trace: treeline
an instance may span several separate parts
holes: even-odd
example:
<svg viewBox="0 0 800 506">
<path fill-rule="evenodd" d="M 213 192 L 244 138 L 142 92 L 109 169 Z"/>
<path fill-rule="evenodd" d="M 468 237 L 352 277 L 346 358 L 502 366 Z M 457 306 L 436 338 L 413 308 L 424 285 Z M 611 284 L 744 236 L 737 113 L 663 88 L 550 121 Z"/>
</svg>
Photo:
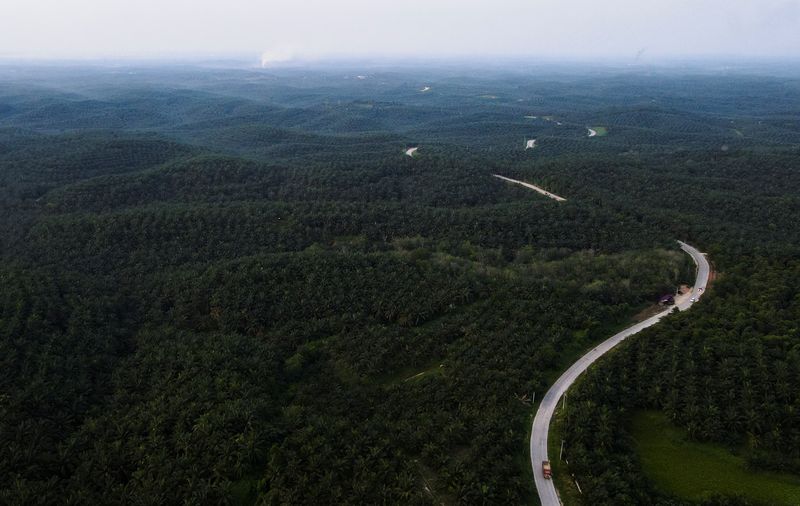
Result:
<svg viewBox="0 0 800 506">
<path fill-rule="evenodd" d="M 708 245 L 726 275 L 750 280 L 749 264 L 773 283 L 784 270 L 778 256 L 764 264 L 736 259 L 749 241 L 773 248 L 791 243 L 796 202 L 791 151 L 688 151 L 653 148 L 648 140 L 667 123 L 680 131 L 665 144 L 696 137 L 704 150 L 720 139 L 697 130 L 698 115 L 734 110 L 735 98 L 754 91 L 752 83 L 725 89 L 725 103 L 701 108 L 678 128 L 679 118 L 620 112 L 612 106 L 625 88 L 596 89 L 572 77 L 526 80 L 517 76 L 455 79 L 445 71 L 432 95 L 421 94 L 415 80 L 431 76 L 384 74 L 361 79 L 325 73 L 293 74 L 150 69 L 134 78 L 59 70 L 60 90 L 42 86 L 37 70 L 22 72 L 36 85 L 28 90 L 9 77 L 0 87 L 0 221 L 0 502 L 12 504 L 216 503 L 227 504 L 521 504 L 533 498 L 526 442 L 533 393 L 540 397 L 557 371 L 660 296 L 691 278 L 691 264 L 675 246 L 676 237 Z M 778 291 L 755 310 L 738 294 L 719 313 L 743 322 L 732 330 L 761 341 L 763 331 L 779 336 L 763 344 L 761 368 L 752 369 L 754 399 L 772 380 L 772 345 L 793 372 L 791 327 L 761 328 L 762 319 L 789 319 L 789 313 L 766 311 L 772 302 L 794 300 L 790 279 Z M 776 411 L 756 433 L 776 463 L 791 468 L 794 456 L 772 450 L 793 443 L 792 419 L 779 410 L 797 380 L 788 372 L 789 392 L 764 407 Z M 705 405 L 703 375 L 696 361 L 680 371 L 695 384 L 694 408 L 678 403 L 669 408 L 721 437 L 751 428 L 735 417 L 714 429 L 694 409 Z M 530 137 L 543 133 L 541 146 L 524 153 L 517 135 L 529 136 L 523 117 L 533 107 L 564 119 L 564 132 L 551 124 L 532 123 Z M 560 204 L 490 176 L 497 172 L 539 182 L 570 200 Z M 598 96 L 617 114 L 610 136 L 589 140 L 581 125 L 600 120 Z M 643 399 L 664 369 L 643 374 L 630 400 Z M 736 186 L 753 160 L 762 160 L 752 191 Z M 730 337 L 713 353 L 734 355 L 734 369 L 757 347 L 730 351 Z M 646 485 L 619 481 L 633 497 L 653 497 Z M 720 323 L 710 311 L 702 331 L 715 336 Z M 609 458 L 631 458 L 624 448 L 600 446 Z M 659 363 L 685 359 L 667 346 Z M 418 143 L 422 148 L 412 160 L 401 151 Z M 795 127 L 774 120 L 769 127 L 786 133 Z M 720 188 L 708 205 L 701 202 L 709 187 Z M 641 90 L 630 93 L 637 103 L 651 100 Z M 689 325 L 694 314 L 674 318 L 674 324 Z M 704 98 L 716 88 L 700 78 Z M 622 423 L 610 403 L 608 423 Z M 722 277 L 707 300 L 728 286 Z M 670 81 L 664 95 L 683 88 Z"/>
<path fill-rule="evenodd" d="M 718 442 L 742 452 L 754 469 L 800 473 L 800 421 L 798 413 L 800 374 L 800 341 L 796 324 L 800 311 L 797 287 L 800 263 L 751 258 L 749 263 L 725 272 L 704 300 L 689 313 L 673 316 L 627 343 L 588 373 L 570 393 L 570 404 L 566 419 L 567 454 L 571 470 L 578 476 L 588 504 L 642 504 L 660 496 L 640 470 L 628 430 L 628 417 L 635 409 L 660 409 L 693 440 Z"/>
<path fill-rule="evenodd" d="M 570 393 L 571 404 L 565 426 L 570 472 L 574 472 L 583 487 L 585 504 L 678 504 L 683 502 L 656 488 L 641 470 L 629 431 L 630 413 L 640 409 L 659 409 L 692 440 L 718 442 L 744 456 L 753 469 L 800 473 L 798 398 L 800 387 L 800 337 L 796 323 L 800 314 L 798 243 L 800 231 L 795 222 L 800 203 L 796 190 L 800 180 L 792 165 L 796 160 L 796 150 L 677 154 L 664 160 L 640 159 L 603 171 L 614 179 L 628 176 L 642 180 L 625 183 L 625 190 L 653 207 L 640 211 L 641 216 L 696 239 L 701 248 L 707 249 L 720 274 L 701 302 L 688 313 L 672 316 L 655 328 L 642 333 L 598 364 Z M 673 223 L 668 209 L 684 209 L 691 214 L 685 223 Z M 596 178 L 605 200 L 618 200 L 607 184 Z M 722 495 L 713 500 L 731 504 L 754 499 L 725 497 L 726 491 L 717 491 Z"/>
<path fill-rule="evenodd" d="M 401 158 L 396 168 L 367 167 L 344 174 L 323 166 L 289 170 L 228 158 L 206 157 L 142 168 L 127 175 L 85 176 L 81 183 L 68 182 L 36 199 L 7 203 L 15 218 L 26 212 L 31 223 L 17 223 L 20 240 L 8 243 L 0 323 L 3 361 L 2 498 L 9 503 L 215 502 L 326 503 L 524 502 L 532 485 L 524 478 L 524 430 L 532 393 L 544 391 L 547 371 L 561 366 L 560 358 L 601 338 L 608 328 L 685 278 L 685 259 L 677 252 L 652 249 L 671 242 L 639 229 L 624 215 L 574 206 L 558 206 L 495 180 L 475 165 Z M 375 193 L 372 182 L 409 188 L 395 199 Z M 315 181 L 310 194 L 294 178 Z M 480 177 L 489 185 L 480 193 L 472 179 Z M 634 246 L 636 253 L 613 253 Z"/>
<path fill-rule="evenodd" d="M 595 256 L 552 252 L 543 258 L 527 252 L 508 262 L 499 253 L 465 248 L 462 257 L 427 249 L 411 240 L 398 250 L 376 253 L 325 250 L 251 258 L 211 266 L 193 265 L 151 272 L 128 270 L 97 277 L 43 271 L 37 284 L 30 269 L 8 272 L 2 316 L 4 370 L 3 465 L 3 498 L 12 503 L 31 501 L 75 503 L 129 501 L 231 501 L 239 493 L 281 503 L 431 502 L 431 493 L 456 502 L 520 502 L 531 485 L 519 476 L 520 442 L 532 392 L 546 388 L 545 371 L 559 366 L 561 354 L 588 345 L 606 333 L 606 323 L 625 318 L 641 303 L 675 285 L 680 271 L 677 252 Z M 620 286 L 587 285 L 597 279 L 616 279 Z M 619 273 L 635 269 L 637 278 L 618 280 Z"/>
</svg>

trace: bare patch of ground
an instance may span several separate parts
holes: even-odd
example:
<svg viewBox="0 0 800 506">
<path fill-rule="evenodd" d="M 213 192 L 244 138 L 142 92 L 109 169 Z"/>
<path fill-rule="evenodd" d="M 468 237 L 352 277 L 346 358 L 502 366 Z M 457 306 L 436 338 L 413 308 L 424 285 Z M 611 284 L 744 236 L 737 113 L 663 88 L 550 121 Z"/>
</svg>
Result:
<svg viewBox="0 0 800 506">
<path fill-rule="evenodd" d="M 664 311 L 667 307 L 656 304 L 649 306 L 632 317 L 633 321 L 638 322 L 636 323 L 643 321 Z"/>
</svg>

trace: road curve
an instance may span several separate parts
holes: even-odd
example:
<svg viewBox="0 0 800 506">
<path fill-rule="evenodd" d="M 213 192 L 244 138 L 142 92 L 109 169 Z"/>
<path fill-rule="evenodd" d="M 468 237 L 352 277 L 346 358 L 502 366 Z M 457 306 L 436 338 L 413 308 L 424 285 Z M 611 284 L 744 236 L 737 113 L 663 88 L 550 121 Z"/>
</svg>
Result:
<svg viewBox="0 0 800 506">
<path fill-rule="evenodd" d="M 628 337 L 655 324 L 672 310 L 671 308 L 632 326 L 611 337 L 584 355 L 560 376 L 544 396 L 534 418 L 530 441 L 530 453 L 536 487 L 542 506 L 557 506 L 561 504 L 552 480 L 544 479 L 542 472 L 542 461 L 549 460 L 547 444 L 550 423 L 558 402 L 578 377 L 593 363 L 604 354 Z M 710 273 L 710 267 L 706 257 L 695 248 L 678 240 L 682 249 L 692 257 L 697 266 L 697 279 L 691 292 L 677 301 L 676 306 L 681 310 L 686 310 L 704 294 Z"/>
</svg>

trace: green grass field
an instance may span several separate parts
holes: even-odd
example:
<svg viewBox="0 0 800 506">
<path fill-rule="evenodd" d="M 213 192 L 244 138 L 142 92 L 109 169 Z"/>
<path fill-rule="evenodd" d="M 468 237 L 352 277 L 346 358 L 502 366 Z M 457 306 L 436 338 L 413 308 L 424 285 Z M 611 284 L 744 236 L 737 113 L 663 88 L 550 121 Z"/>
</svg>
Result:
<svg viewBox="0 0 800 506">
<path fill-rule="evenodd" d="M 645 472 L 662 490 L 688 500 L 697 500 L 710 493 L 740 494 L 753 501 L 773 505 L 800 505 L 800 476 L 767 472 L 755 472 L 746 468 L 744 458 L 735 455 L 720 445 L 687 441 L 685 432 L 671 424 L 663 413 L 652 411 L 641 411 L 634 415 L 632 428 L 637 450 Z"/>
</svg>

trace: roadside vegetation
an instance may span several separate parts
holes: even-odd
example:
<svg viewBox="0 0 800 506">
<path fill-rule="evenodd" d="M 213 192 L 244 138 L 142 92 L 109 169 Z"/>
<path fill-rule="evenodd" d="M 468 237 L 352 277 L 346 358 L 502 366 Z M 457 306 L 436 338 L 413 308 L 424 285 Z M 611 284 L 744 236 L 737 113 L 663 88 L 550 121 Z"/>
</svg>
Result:
<svg viewBox="0 0 800 506">
<path fill-rule="evenodd" d="M 737 450 L 737 460 L 746 470 L 800 475 L 798 448 L 797 385 L 800 380 L 800 348 L 796 341 L 798 263 L 794 261 L 755 259 L 731 265 L 720 275 L 702 301 L 689 312 L 671 316 L 655 328 L 647 330 L 598 363 L 571 391 L 573 403 L 565 433 L 571 470 L 585 483 L 586 504 L 637 504 L 647 499 L 655 504 L 674 504 L 668 494 L 674 491 L 685 500 L 688 491 L 664 485 L 656 489 L 642 469 L 630 429 L 632 413 L 642 409 L 658 410 L 692 442 L 713 443 Z M 718 468 L 732 465 L 726 454 L 710 452 L 704 455 L 704 462 Z M 709 478 L 702 483 L 711 492 L 729 497 L 735 490 Z M 761 486 L 769 482 L 767 474 Z M 756 498 L 767 496 L 746 494 Z"/>
</svg>

